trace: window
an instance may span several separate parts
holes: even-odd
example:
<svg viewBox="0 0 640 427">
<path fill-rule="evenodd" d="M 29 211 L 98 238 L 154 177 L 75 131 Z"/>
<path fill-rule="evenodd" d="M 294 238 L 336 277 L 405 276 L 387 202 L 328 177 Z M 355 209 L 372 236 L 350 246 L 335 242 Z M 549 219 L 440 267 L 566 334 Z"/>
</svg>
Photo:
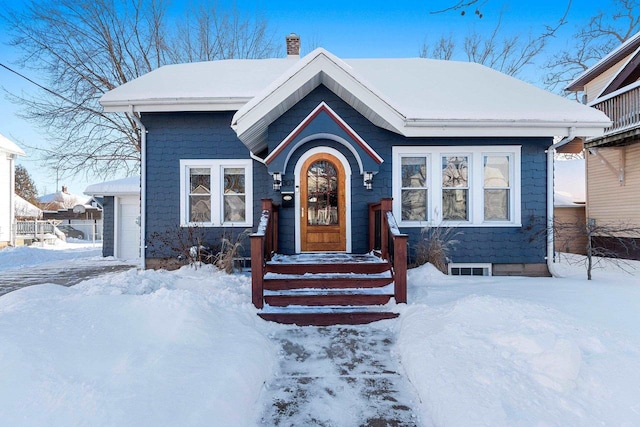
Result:
<svg viewBox="0 0 640 427">
<path fill-rule="evenodd" d="M 508 221 L 510 218 L 510 209 L 511 187 L 510 189 L 511 164 L 510 155 L 484 155 L 483 160 L 484 205 L 484 219 L 487 221 Z"/>
<path fill-rule="evenodd" d="M 422 146 L 418 147 L 393 147 L 393 209 L 401 227 L 422 227 L 430 225 L 473 226 L 520 226 L 520 146 L 457 146 Z"/>
<path fill-rule="evenodd" d="M 442 214 L 443 220 L 458 220 L 469 221 L 469 156 L 446 155 L 442 157 Z"/>
<path fill-rule="evenodd" d="M 453 263 L 449 263 L 448 266 L 449 275 L 464 276 L 492 276 L 492 271 L 491 264 L 473 264 Z"/>
<path fill-rule="evenodd" d="M 428 220 L 428 198 L 427 173 L 427 157 L 402 157 L 401 160 L 401 219 L 407 221 L 424 221 Z"/>
<path fill-rule="evenodd" d="M 252 175 L 251 160 L 184 160 L 180 161 L 181 215 L 181 225 L 220 226 L 252 226 Z"/>
</svg>

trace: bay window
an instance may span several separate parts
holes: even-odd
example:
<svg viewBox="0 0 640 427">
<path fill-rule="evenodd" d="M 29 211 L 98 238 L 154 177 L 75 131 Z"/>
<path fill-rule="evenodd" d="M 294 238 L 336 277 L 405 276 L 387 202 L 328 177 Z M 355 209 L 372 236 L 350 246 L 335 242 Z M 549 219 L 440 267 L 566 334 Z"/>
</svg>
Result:
<svg viewBox="0 0 640 427">
<path fill-rule="evenodd" d="M 432 225 L 471 226 L 519 226 L 521 222 L 520 213 L 520 146 L 410 146 L 412 147 L 393 147 L 393 209 L 400 226 L 409 227 L 422 227 Z"/>
</svg>

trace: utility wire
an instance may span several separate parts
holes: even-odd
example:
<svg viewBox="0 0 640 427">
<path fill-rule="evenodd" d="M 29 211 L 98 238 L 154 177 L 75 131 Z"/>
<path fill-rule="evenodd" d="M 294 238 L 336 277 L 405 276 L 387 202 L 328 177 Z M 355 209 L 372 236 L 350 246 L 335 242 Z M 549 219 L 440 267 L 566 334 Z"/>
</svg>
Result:
<svg viewBox="0 0 640 427">
<path fill-rule="evenodd" d="M 80 105 L 76 103 L 78 102 L 74 102 L 54 91 L 40 84 L 28 77 L 0 62 L 0 67 L 1 67 L 15 74 L 25 80 L 53 95 L 65 101 L 75 105 Z"/>
</svg>

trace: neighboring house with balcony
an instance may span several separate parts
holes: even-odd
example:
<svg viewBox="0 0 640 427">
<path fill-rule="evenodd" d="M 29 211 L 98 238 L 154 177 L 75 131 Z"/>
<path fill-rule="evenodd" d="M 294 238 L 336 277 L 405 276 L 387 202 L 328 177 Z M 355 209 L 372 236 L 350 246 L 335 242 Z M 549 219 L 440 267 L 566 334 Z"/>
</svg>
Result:
<svg viewBox="0 0 640 427">
<path fill-rule="evenodd" d="M 566 87 L 567 91 L 582 92 L 585 103 L 602 111 L 611 119 L 612 125 L 606 129 L 604 135 L 584 139 L 587 181 L 586 194 L 586 217 L 602 224 L 613 224 L 628 223 L 640 226 L 640 33 L 638 33 L 580 75 Z M 640 259 L 640 252 L 637 248 L 630 253 L 619 252 L 621 256 Z M 613 237 L 602 239 L 615 248 L 617 239 Z M 640 246 L 640 239 L 632 235 L 621 235 L 621 237 L 635 238 L 636 243 Z"/>
</svg>

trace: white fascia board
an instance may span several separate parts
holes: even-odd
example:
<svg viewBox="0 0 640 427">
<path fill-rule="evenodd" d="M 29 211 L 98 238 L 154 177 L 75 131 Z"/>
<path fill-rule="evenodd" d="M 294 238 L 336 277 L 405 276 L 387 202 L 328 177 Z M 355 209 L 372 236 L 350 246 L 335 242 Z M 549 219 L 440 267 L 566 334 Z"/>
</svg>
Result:
<svg viewBox="0 0 640 427">
<path fill-rule="evenodd" d="M 130 112 L 133 105 L 133 112 L 164 112 L 187 111 L 236 111 L 243 107 L 252 98 L 248 97 L 241 98 L 177 98 L 165 99 L 143 100 L 109 101 L 100 101 L 103 107 L 105 112 Z"/>
<path fill-rule="evenodd" d="M 113 197 L 126 196 L 140 196 L 140 190 L 139 188 L 136 190 L 116 190 L 94 191 L 85 191 L 82 193 L 89 196 L 98 197 L 108 197 L 115 196 Z"/>
<path fill-rule="evenodd" d="M 317 83 L 325 83 L 329 79 L 333 80 L 347 92 L 367 106 L 384 119 L 399 133 L 405 118 L 384 99 L 360 79 L 353 75 L 353 72 L 349 66 L 324 50 L 320 49 L 311 60 L 306 61 L 289 75 L 284 75 L 281 81 L 276 81 L 274 85 L 266 90 L 267 93 L 257 97 L 251 104 L 245 105 L 244 109 L 237 112 L 233 119 L 232 127 L 240 138 L 272 110 L 285 106 L 282 112 L 288 108 L 285 101 L 308 82 L 318 78 Z M 344 101 L 349 103 L 348 98 Z"/>
<path fill-rule="evenodd" d="M 593 65 L 573 79 L 569 84 L 565 86 L 565 92 L 569 88 L 575 85 L 586 78 L 590 78 L 589 81 L 594 79 L 600 74 L 606 70 L 606 68 L 612 60 L 615 57 L 628 46 L 637 43 L 640 38 L 640 31 L 623 43 Z M 573 90 L 584 90 L 584 85 L 583 83 L 579 88 Z M 632 56 L 636 53 L 630 53 Z"/>
<path fill-rule="evenodd" d="M 512 121 L 471 120 L 457 121 L 435 120 L 411 120 L 404 128 L 402 134 L 409 137 L 454 136 L 466 137 L 475 136 L 520 136 L 525 137 L 568 136 L 571 128 L 575 128 L 575 134 L 584 137 L 602 136 L 607 123 L 542 122 Z"/>
<path fill-rule="evenodd" d="M 640 81 L 636 81 L 636 82 L 630 85 L 625 86 L 621 88 L 602 97 L 595 98 L 586 105 L 592 107 L 605 101 L 613 98 L 637 88 L 640 87 Z"/>
</svg>

